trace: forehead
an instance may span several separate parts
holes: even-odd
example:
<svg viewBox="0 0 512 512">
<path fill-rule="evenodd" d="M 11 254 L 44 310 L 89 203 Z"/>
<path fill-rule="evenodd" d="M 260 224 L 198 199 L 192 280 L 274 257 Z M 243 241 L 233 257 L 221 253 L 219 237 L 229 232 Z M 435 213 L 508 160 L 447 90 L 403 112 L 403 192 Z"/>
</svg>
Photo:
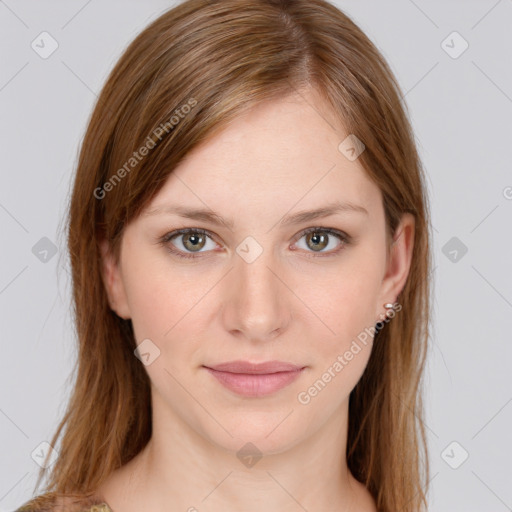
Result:
<svg viewBox="0 0 512 512">
<path fill-rule="evenodd" d="M 348 136 L 343 126 L 314 92 L 311 91 L 256 105 L 245 114 L 237 118 L 214 136 L 190 152 L 175 170 L 147 208 L 145 212 L 163 208 L 168 204 L 185 203 L 189 206 L 210 208 L 215 211 L 231 211 L 235 216 L 244 212 L 261 214 L 268 209 L 290 210 L 297 203 L 297 209 L 321 206 L 325 202 L 345 201 L 360 205 L 369 210 L 380 204 L 380 190 L 369 178 L 358 160 L 350 161 L 338 147 Z"/>
</svg>

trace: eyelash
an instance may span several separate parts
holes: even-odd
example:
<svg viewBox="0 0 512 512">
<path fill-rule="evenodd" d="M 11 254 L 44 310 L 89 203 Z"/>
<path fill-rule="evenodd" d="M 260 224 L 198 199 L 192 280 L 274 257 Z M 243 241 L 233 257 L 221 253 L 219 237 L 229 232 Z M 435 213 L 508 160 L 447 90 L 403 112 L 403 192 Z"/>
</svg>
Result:
<svg viewBox="0 0 512 512">
<path fill-rule="evenodd" d="M 169 243 L 173 238 L 182 234 L 186 234 L 195 233 L 207 236 L 213 240 L 211 233 L 206 230 L 199 228 L 183 228 L 167 233 L 157 241 L 162 245 L 164 245 L 168 251 L 179 258 L 188 259 L 203 257 L 201 251 L 195 254 L 189 253 L 185 253 L 175 248 L 174 245 Z M 312 232 L 326 233 L 337 237 L 341 242 L 340 246 L 336 249 L 328 252 L 315 254 L 313 251 L 306 251 L 312 253 L 310 257 L 327 257 L 337 255 L 345 246 L 350 244 L 352 239 L 349 235 L 333 228 L 316 227 L 312 227 L 304 230 L 299 234 L 294 243 L 299 240 L 304 236 Z"/>
</svg>

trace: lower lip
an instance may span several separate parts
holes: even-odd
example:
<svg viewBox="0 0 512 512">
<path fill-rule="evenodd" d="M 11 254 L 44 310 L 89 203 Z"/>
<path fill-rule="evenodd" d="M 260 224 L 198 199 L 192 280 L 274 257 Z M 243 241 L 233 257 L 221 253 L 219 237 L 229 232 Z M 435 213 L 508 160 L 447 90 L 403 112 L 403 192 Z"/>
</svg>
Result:
<svg viewBox="0 0 512 512">
<path fill-rule="evenodd" d="M 272 394 L 285 387 L 298 378 L 304 368 L 299 370 L 273 373 L 267 374 L 247 374 L 233 373 L 215 370 L 205 367 L 223 386 L 240 395 L 248 397 L 262 397 Z"/>
</svg>

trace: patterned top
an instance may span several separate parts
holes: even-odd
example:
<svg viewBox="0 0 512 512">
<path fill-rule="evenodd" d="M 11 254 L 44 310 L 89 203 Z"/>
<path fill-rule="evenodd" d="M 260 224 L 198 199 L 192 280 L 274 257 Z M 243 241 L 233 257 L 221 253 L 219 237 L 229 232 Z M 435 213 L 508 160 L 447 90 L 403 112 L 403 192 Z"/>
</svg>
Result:
<svg viewBox="0 0 512 512">
<path fill-rule="evenodd" d="M 113 512 L 109 505 L 101 498 L 93 495 L 88 497 L 78 498 L 66 498 L 70 503 L 66 505 L 66 512 Z M 62 503 L 62 498 L 59 500 L 55 493 L 51 492 L 47 492 L 29 500 L 19 508 L 14 511 L 17 512 L 51 512 L 54 510 L 61 510 L 57 505 L 58 502 Z"/>
</svg>

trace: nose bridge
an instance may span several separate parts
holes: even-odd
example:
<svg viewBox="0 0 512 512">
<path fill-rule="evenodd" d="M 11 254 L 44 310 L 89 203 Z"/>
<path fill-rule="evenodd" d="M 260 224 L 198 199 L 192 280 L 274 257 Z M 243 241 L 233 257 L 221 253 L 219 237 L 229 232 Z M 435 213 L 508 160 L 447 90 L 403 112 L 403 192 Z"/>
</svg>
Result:
<svg viewBox="0 0 512 512">
<path fill-rule="evenodd" d="M 236 274 L 241 284 L 240 290 L 249 297 L 254 299 L 263 298 L 270 299 L 271 297 L 276 298 L 277 289 L 276 284 L 276 277 L 271 270 L 275 266 L 274 261 L 270 253 L 272 251 L 267 251 L 250 263 L 240 258 L 235 267 Z"/>
</svg>

